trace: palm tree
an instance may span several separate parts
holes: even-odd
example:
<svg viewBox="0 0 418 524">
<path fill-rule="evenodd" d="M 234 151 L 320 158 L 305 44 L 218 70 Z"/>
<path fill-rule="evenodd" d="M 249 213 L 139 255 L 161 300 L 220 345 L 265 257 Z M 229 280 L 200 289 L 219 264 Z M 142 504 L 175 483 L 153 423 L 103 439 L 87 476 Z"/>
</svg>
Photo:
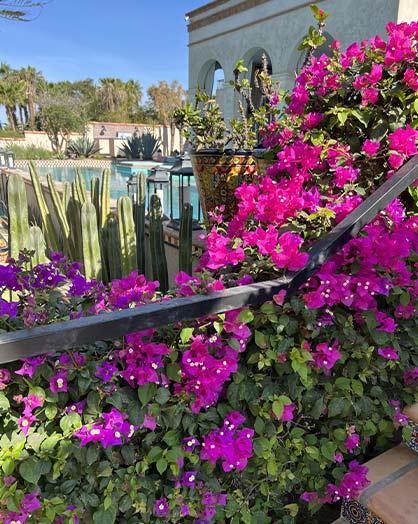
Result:
<svg viewBox="0 0 418 524">
<path fill-rule="evenodd" d="M 98 95 L 101 101 L 104 110 L 111 113 L 114 113 L 121 110 L 126 103 L 127 95 L 124 83 L 122 80 L 115 78 L 103 78 L 99 80 Z"/>
<path fill-rule="evenodd" d="M 5 106 L 6 113 L 10 127 L 13 131 L 17 131 L 18 124 L 16 114 L 16 106 L 25 104 L 26 93 L 25 84 L 19 77 L 18 73 L 6 64 L 0 64 L 0 104 Z"/>
<path fill-rule="evenodd" d="M 127 106 L 126 108 L 129 115 L 133 115 L 139 110 L 140 104 L 142 97 L 142 90 L 141 86 L 138 81 L 130 80 L 125 83 L 126 98 L 127 98 L 126 102 Z"/>
<path fill-rule="evenodd" d="M 23 111 L 27 113 L 30 129 L 35 129 L 36 103 L 38 97 L 45 84 L 45 80 L 41 72 L 30 66 L 25 68 L 22 68 L 19 72 L 19 76 L 25 84 L 26 94 L 26 112 L 24 108 Z"/>
</svg>

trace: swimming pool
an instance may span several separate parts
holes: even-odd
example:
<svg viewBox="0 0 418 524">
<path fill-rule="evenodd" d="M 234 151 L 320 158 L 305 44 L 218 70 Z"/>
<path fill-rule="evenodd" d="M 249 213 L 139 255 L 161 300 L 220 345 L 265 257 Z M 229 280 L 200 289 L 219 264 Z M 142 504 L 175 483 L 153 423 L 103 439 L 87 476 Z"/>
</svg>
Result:
<svg viewBox="0 0 418 524">
<path fill-rule="evenodd" d="M 111 169 L 110 195 L 112 199 L 116 200 L 120 197 L 128 194 L 128 190 L 127 183 L 131 175 L 141 172 L 149 175 L 152 171 L 146 167 L 129 166 L 121 164 L 114 164 Z M 61 166 L 63 167 L 37 167 L 37 171 L 41 177 L 45 177 L 49 172 L 57 182 L 71 182 L 75 179 L 76 173 L 76 168 Z M 79 170 L 85 181 L 87 191 L 90 191 L 91 181 L 95 176 L 101 178 L 103 169 L 97 168 L 84 167 Z M 193 206 L 194 217 L 198 219 L 198 211 L 199 201 L 198 194 L 194 179 L 192 177 L 189 195 L 190 193 L 190 200 Z M 162 191 L 158 192 L 163 201 L 163 209 L 166 216 L 170 216 L 170 206 L 169 185 L 167 184 Z M 174 177 L 173 190 L 173 209 L 177 211 L 179 200 L 179 190 L 177 177 Z"/>
</svg>

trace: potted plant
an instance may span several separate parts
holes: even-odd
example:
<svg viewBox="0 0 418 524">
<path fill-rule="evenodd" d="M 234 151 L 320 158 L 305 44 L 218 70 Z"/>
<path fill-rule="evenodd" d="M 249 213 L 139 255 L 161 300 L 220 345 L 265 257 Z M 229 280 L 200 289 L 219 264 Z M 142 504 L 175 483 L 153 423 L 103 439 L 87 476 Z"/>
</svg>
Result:
<svg viewBox="0 0 418 524">
<path fill-rule="evenodd" d="M 251 180 L 256 172 L 256 166 L 251 150 L 246 149 L 249 143 L 245 138 L 243 131 L 244 122 L 231 121 L 231 129 L 227 128 L 219 105 L 214 98 L 198 89 L 194 104 L 188 102 L 174 114 L 176 124 L 192 147 L 191 160 L 205 220 L 208 224 L 210 215 L 217 208 L 222 208 L 224 219 L 228 220 L 234 215 L 236 208 L 234 193 L 236 188 L 246 179 Z"/>
</svg>

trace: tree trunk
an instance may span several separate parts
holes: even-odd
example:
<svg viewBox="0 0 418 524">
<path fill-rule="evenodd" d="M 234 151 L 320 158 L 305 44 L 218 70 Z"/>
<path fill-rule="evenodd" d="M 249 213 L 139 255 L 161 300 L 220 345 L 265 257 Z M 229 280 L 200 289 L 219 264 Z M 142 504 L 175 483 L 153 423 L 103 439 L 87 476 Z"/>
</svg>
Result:
<svg viewBox="0 0 418 524">
<path fill-rule="evenodd" d="M 11 127 L 12 131 L 16 131 L 16 126 L 15 119 L 14 108 L 11 106 L 5 106 L 6 108 L 6 113 L 9 125 Z"/>
<path fill-rule="evenodd" d="M 175 148 L 174 149 L 175 135 L 175 130 L 176 130 L 175 126 L 173 122 L 171 122 L 170 125 L 170 131 L 171 135 L 170 139 L 171 145 L 171 150 L 169 154 L 172 155 L 173 152 Z"/>
<path fill-rule="evenodd" d="M 28 105 L 29 119 L 30 129 L 33 130 L 35 129 L 35 117 L 36 113 L 34 99 L 34 95 L 32 89 L 30 89 L 28 93 Z"/>
</svg>

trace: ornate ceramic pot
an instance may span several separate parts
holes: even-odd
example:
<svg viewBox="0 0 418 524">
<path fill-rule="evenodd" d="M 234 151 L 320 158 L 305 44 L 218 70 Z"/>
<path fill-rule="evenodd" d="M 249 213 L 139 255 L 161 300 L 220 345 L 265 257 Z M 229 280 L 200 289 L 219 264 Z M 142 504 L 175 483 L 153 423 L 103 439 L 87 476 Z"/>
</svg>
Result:
<svg viewBox="0 0 418 524">
<path fill-rule="evenodd" d="M 253 156 L 255 160 L 256 164 L 257 172 L 258 175 L 262 176 L 266 175 L 266 172 L 269 167 L 274 164 L 275 160 L 265 158 L 266 149 L 255 149 L 253 152 Z"/>
<path fill-rule="evenodd" d="M 216 207 L 224 206 L 224 216 L 226 220 L 232 218 L 236 210 L 235 189 L 245 181 L 252 181 L 256 173 L 256 165 L 255 160 L 251 153 L 228 154 L 220 152 L 216 150 L 208 150 L 191 153 L 191 157 L 193 170 L 200 198 L 205 221 L 208 222 L 208 217 L 210 212 L 214 211 Z"/>
</svg>

